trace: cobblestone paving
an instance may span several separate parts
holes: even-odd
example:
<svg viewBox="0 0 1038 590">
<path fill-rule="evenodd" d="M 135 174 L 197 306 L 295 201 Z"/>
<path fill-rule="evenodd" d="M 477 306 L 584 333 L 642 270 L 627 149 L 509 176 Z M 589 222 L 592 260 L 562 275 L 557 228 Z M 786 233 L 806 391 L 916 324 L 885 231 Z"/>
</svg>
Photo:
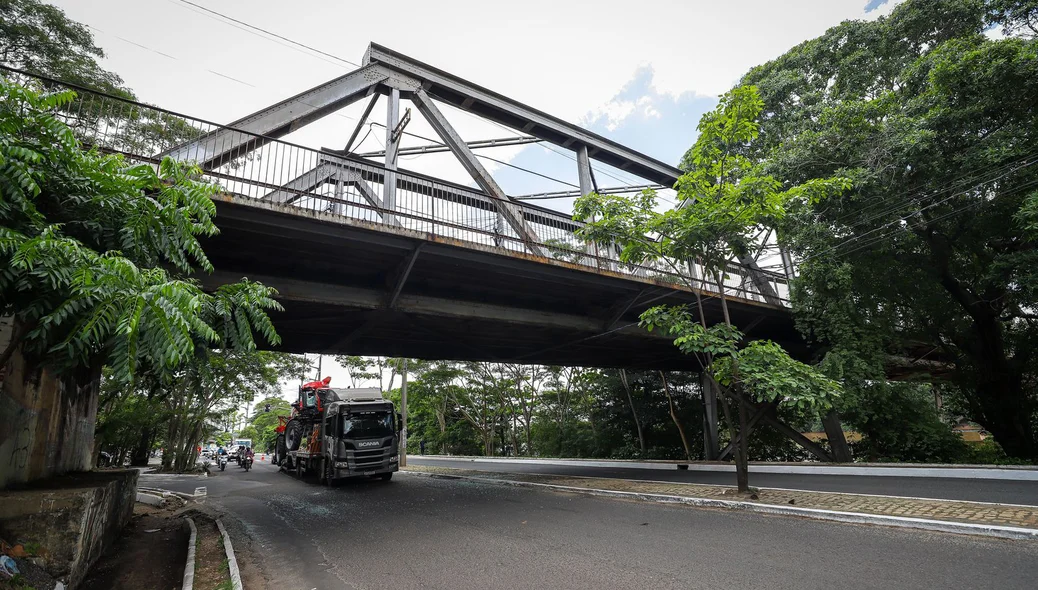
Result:
<svg viewBox="0 0 1038 590">
<path fill-rule="evenodd" d="M 776 490 L 760 488 L 755 499 L 737 495 L 734 488 L 701 484 L 690 484 L 525 473 L 504 473 L 426 466 L 408 466 L 405 470 L 439 474 L 547 484 L 592 489 L 701 498 L 745 501 L 764 504 L 892 516 L 908 517 L 969 523 L 1030 528 L 1038 528 L 1038 507 L 978 503 L 819 492 Z"/>
</svg>

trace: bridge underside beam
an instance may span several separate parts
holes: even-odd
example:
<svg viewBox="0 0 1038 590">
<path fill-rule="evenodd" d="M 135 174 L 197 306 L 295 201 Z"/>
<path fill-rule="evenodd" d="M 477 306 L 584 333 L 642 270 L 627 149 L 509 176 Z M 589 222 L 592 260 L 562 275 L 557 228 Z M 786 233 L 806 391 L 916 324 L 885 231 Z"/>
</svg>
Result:
<svg viewBox="0 0 1038 590">
<path fill-rule="evenodd" d="M 393 230 L 378 222 L 357 221 L 329 212 L 296 214 L 293 207 L 276 206 L 250 198 L 229 196 L 216 199 L 220 233 L 202 242 L 219 274 L 203 278 L 209 288 L 246 277 L 271 284 L 282 291 L 284 310 L 271 315 L 283 342 L 279 350 L 422 358 L 432 360 L 479 360 L 561 365 L 699 371 L 697 359 L 681 353 L 668 338 L 650 335 L 634 326 L 615 331 L 603 330 L 603 321 L 615 318 L 614 328 L 637 323 L 639 315 L 652 304 L 695 304 L 695 293 L 673 286 L 647 283 L 644 279 L 584 267 L 405 229 Z M 753 331 L 755 337 L 775 340 L 801 359 L 805 352 L 787 312 L 762 303 L 730 299 L 731 320 L 740 327 L 766 315 Z M 722 316 L 718 299 L 704 300 L 704 310 L 711 324 Z M 389 309 L 387 298 L 400 286 L 395 307 Z M 359 334 L 352 334 L 370 319 L 371 325 Z M 409 263 L 419 243 L 422 253 Z"/>
<path fill-rule="evenodd" d="M 393 309 L 400 312 L 463 319 L 473 316 L 511 324 L 560 328 L 589 333 L 600 333 L 602 324 L 593 318 L 531 309 L 520 309 L 483 303 L 455 301 L 449 299 L 416 295 L 398 294 Z M 331 304 L 356 309 L 375 310 L 386 309 L 386 295 L 383 290 L 367 289 L 271 276 L 253 275 L 248 278 L 278 289 L 278 298 L 284 300 Z M 213 273 L 200 277 L 203 288 L 213 290 L 221 285 L 238 281 L 242 278 L 234 274 L 217 270 Z M 631 326 L 618 331 L 627 334 L 637 335 L 649 339 L 669 339 L 658 332 L 649 332 L 637 326 Z"/>
</svg>

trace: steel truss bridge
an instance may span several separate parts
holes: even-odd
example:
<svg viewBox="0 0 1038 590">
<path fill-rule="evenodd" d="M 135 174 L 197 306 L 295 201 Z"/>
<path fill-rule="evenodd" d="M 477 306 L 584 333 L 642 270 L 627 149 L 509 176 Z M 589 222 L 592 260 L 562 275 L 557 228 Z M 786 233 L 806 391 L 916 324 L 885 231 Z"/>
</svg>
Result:
<svg viewBox="0 0 1038 590">
<path fill-rule="evenodd" d="M 222 187 L 215 200 L 220 234 L 202 243 L 217 271 L 197 277 L 208 290 L 247 277 L 276 288 L 285 310 L 273 315 L 285 351 L 587 366 L 701 371 L 697 358 L 681 354 L 667 337 L 638 327 L 638 314 L 656 304 L 702 304 L 709 323 L 722 321 L 718 286 L 703 280 L 703 268 L 691 260 L 666 260 L 643 264 L 622 263 L 612 245 L 587 243 L 577 235 L 582 224 L 569 215 L 508 196 L 473 151 L 502 141 L 465 142 L 438 105 L 446 104 L 516 131 L 509 143 L 549 142 L 574 153 L 581 195 L 596 191 L 593 159 L 642 179 L 646 186 L 674 186 L 681 170 L 589 131 L 379 45 L 371 44 L 360 68 L 225 125 L 75 87 L 78 99 L 61 114 L 85 144 L 155 166 L 165 157 L 200 165 L 207 180 Z M 808 354 L 787 310 L 789 257 L 781 256 L 785 274 L 763 271 L 753 256 L 729 262 L 723 289 L 735 324 L 750 338 L 771 338 L 799 357 Z M 475 185 L 467 186 L 399 168 L 400 142 L 411 110 L 400 116 L 400 101 L 410 101 L 438 135 L 440 143 L 406 152 L 450 151 L 462 165 Z M 368 101 L 363 116 L 342 150 L 309 147 L 288 141 L 288 135 L 362 99 Z M 377 100 L 388 100 L 385 150 L 357 156 L 350 150 Z M 707 457 L 718 456 L 716 392 L 705 386 Z M 773 408 L 757 407 L 752 421 L 765 420 L 825 459 L 826 452 L 776 420 Z M 48 87 L 63 86 L 59 81 L 41 80 Z"/>
<path fill-rule="evenodd" d="M 371 43 L 360 68 L 225 125 L 77 88 L 79 98 L 62 114 L 86 144 L 155 165 L 164 157 L 199 163 L 207 179 L 222 187 L 217 199 L 219 235 L 203 244 L 217 271 L 199 278 L 208 289 L 246 276 L 277 288 L 286 311 L 275 318 L 285 350 L 317 352 L 642 368 L 699 369 L 697 361 L 677 352 L 667 339 L 637 327 L 638 313 L 657 303 L 692 304 L 702 295 L 709 321 L 720 320 L 717 284 L 703 280 L 703 269 L 693 261 L 666 260 L 643 264 L 622 263 L 612 245 L 585 243 L 577 233 L 582 224 L 569 215 L 508 196 L 474 153 L 482 146 L 546 141 L 573 152 L 582 195 L 595 191 L 593 159 L 645 180 L 645 186 L 672 186 L 681 173 L 679 169 L 504 96 L 379 45 Z M 761 270 L 753 257 L 730 262 L 724 288 L 736 323 L 753 338 L 771 338 L 797 351 L 804 351 L 787 310 L 787 275 Z M 409 101 L 437 133 L 441 144 L 408 151 L 451 151 L 471 177 L 471 187 L 398 168 L 403 128 L 411 115 L 400 116 L 401 101 Z M 286 136 L 358 101 L 368 101 L 362 118 L 342 150 L 309 147 L 286 141 Z M 466 143 L 443 113 L 442 103 L 517 131 L 519 137 Z M 349 150 L 379 99 L 387 100 L 386 149 L 360 157 Z"/>
</svg>

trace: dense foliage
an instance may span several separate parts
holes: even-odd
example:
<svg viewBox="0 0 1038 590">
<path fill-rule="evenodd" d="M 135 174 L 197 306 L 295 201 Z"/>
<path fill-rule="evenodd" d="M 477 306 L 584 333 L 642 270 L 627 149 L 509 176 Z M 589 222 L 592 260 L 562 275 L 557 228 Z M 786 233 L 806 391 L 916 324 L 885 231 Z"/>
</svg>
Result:
<svg viewBox="0 0 1038 590">
<path fill-rule="evenodd" d="M 839 384 L 820 375 L 816 369 L 792 359 L 781 347 L 770 341 L 743 346 L 744 336 L 732 325 L 726 299 L 725 274 L 731 259 L 742 259 L 762 247 L 762 229 L 781 222 L 788 207 L 819 202 L 848 188 L 851 181 L 837 174 L 827 178 L 811 178 L 787 188 L 744 152 L 760 135 L 760 117 L 763 105 L 755 86 L 741 86 L 722 96 L 717 109 L 704 115 L 699 124 L 699 136 L 683 160 L 685 171 L 676 184 L 678 207 L 658 212 L 655 193 L 648 189 L 638 199 L 592 194 L 577 199 L 574 216 L 587 224 L 579 230 L 582 237 L 596 242 L 619 244 L 621 261 L 640 264 L 662 262 L 677 270 L 695 262 L 712 281 L 705 295 L 720 298 L 724 322 L 708 326 L 701 295 L 704 285 L 692 279 L 682 279 L 697 295 L 698 307 L 694 312 L 684 306 L 659 306 L 642 313 L 641 324 L 650 330 L 658 328 L 675 338 L 674 344 L 687 354 L 697 356 L 707 377 L 722 391 L 719 400 L 728 420 L 731 440 L 740 439 L 735 455 L 740 492 L 748 489 L 748 438 L 747 407 L 759 402 L 795 405 L 805 409 L 826 410 L 839 391 Z M 729 400 L 737 407 L 735 413 L 729 408 Z"/>
<path fill-rule="evenodd" d="M 192 180 L 193 170 L 166 159 L 159 168 L 127 163 L 120 157 L 82 149 L 70 129 L 53 112 L 74 97 L 72 93 L 43 94 L 0 78 L 0 274 L 0 314 L 15 317 L 15 337 L 0 359 L 2 365 L 15 350 L 58 371 L 109 364 L 116 379 L 130 380 L 139 369 L 163 376 L 194 355 L 199 344 L 242 349 L 254 348 L 253 330 L 258 330 L 268 342 L 278 340 L 265 310 L 278 308 L 271 289 L 247 281 L 223 287 L 215 294 L 205 294 L 195 283 L 170 274 L 166 267 L 182 273 L 211 268 L 197 237 L 215 234 L 212 186 Z"/>
<path fill-rule="evenodd" d="M 962 0 L 910 0 L 876 22 L 847 21 L 747 74 L 742 82 L 759 88 L 764 106 L 761 134 L 751 154 L 786 185 L 837 174 L 852 178 L 853 188 L 824 201 L 801 203 L 782 222 L 780 238 L 796 254 L 800 276 L 794 287 L 795 314 L 802 331 L 817 345 L 825 369 L 852 391 L 840 408 L 847 415 L 903 421 L 896 413 L 913 404 L 909 390 L 884 384 L 886 374 L 897 364 L 900 374 L 947 381 L 947 406 L 986 427 L 1012 456 L 1038 459 L 1038 346 L 1035 214 L 1038 209 L 1038 109 L 1038 41 L 1033 37 L 1038 8 L 1034 2 Z M 999 39 L 988 27 L 1000 28 L 1011 36 Z M 862 418 L 852 424 L 864 429 L 872 418 Z"/>
</svg>

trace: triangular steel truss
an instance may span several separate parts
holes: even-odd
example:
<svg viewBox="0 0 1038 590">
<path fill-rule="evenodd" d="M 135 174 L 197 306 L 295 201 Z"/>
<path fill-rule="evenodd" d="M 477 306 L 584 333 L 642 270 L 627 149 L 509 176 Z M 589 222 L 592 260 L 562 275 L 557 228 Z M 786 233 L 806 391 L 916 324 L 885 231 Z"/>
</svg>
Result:
<svg viewBox="0 0 1038 590">
<path fill-rule="evenodd" d="M 383 223 L 399 225 L 393 214 L 396 210 L 397 164 L 400 134 L 393 132 L 399 122 L 399 102 L 402 98 L 414 104 L 494 206 L 497 216 L 497 229 L 502 232 L 506 223 L 532 255 L 546 256 L 543 244 L 515 201 L 507 195 L 448 121 L 436 103 L 444 103 L 574 152 L 581 195 L 595 190 L 590 160 L 594 159 L 659 185 L 673 186 L 681 174 L 679 169 L 596 134 L 382 46 L 371 43 L 360 68 L 256 112 L 162 154 L 179 159 L 196 161 L 205 169 L 215 169 L 364 98 L 373 97 L 365 111 L 365 119 L 380 94 L 389 99 L 384 171 L 379 175 L 384 187 L 381 199 L 368 183 L 372 175 L 342 153 L 329 152 L 309 169 L 262 197 L 273 202 L 290 202 L 321 184 L 334 183 L 338 192 L 348 185 L 381 214 Z M 753 259 L 740 261 L 749 267 L 751 278 L 766 299 L 778 298 Z M 613 249 L 592 244 L 596 256 Z M 356 139 L 356 130 L 346 147 Z"/>
</svg>

